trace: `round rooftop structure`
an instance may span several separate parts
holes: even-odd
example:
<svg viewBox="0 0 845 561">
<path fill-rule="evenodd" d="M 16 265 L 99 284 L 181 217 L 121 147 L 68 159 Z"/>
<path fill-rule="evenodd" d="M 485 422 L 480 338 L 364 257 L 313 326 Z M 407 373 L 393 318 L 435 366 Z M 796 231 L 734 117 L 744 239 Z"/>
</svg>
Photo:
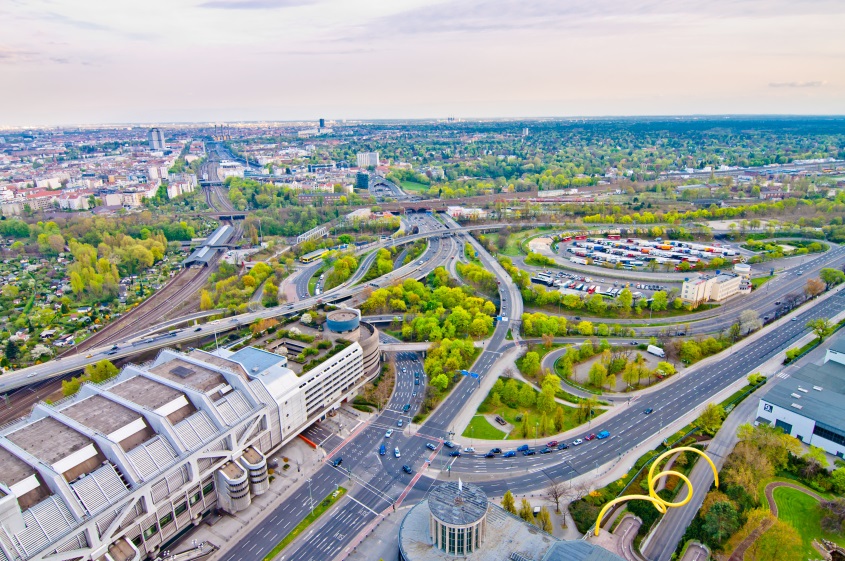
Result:
<svg viewBox="0 0 845 561">
<path fill-rule="evenodd" d="M 358 328 L 360 323 L 360 315 L 357 310 L 345 309 L 339 309 L 328 313 L 326 317 L 326 327 L 331 331 L 337 333 L 343 333 L 352 331 Z"/>
<path fill-rule="evenodd" d="M 486 520 L 488 509 L 488 500 L 486 495 L 478 486 L 452 481 L 439 486 L 430 492 L 427 500 L 431 516 L 430 529 L 432 541 L 437 548 L 451 555 L 464 556 L 479 549 L 486 533 Z"/>
</svg>

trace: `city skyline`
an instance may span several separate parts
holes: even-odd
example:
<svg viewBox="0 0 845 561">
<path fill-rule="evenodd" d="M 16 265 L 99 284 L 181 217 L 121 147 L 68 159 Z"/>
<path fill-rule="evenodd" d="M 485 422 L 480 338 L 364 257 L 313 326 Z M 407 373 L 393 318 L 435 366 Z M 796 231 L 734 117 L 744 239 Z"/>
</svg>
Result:
<svg viewBox="0 0 845 561">
<path fill-rule="evenodd" d="M 711 2 L 705 7 L 689 3 L 537 2 L 530 5 L 484 0 L 456 3 L 420 0 L 397 3 L 294 0 L 212 0 L 171 3 L 154 0 L 128 12 L 124 7 L 93 1 L 68 6 L 52 2 L 14 2 L 0 11 L 8 25 L 0 50 L 0 74 L 5 85 L 0 126 L 38 126 L 71 124 L 340 119 L 493 118 L 522 117 L 714 114 L 845 114 L 845 44 L 834 37 L 845 21 L 845 5 L 827 0 L 816 0 L 795 5 L 787 2 Z"/>
</svg>

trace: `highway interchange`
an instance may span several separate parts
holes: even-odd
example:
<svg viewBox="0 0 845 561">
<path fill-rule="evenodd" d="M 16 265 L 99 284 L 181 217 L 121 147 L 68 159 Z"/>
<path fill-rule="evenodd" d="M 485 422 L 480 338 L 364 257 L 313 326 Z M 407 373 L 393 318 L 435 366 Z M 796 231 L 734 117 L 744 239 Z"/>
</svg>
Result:
<svg viewBox="0 0 845 561">
<path fill-rule="evenodd" d="M 397 385 L 385 410 L 345 441 L 333 434 L 324 434 L 320 443 L 330 453 L 307 485 L 302 485 L 226 554 L 222 559 L 261 559 L 311 510 L 311 498 L 318 502 L 341 485 L 351 490 L 337 515 L 323 521 L 284 555 L 286 561 L 333 558 L 380 513 L 403 502 L 420 500 L 448 465 L 452 477 L 479 478 L 478 484 L 494 497 L 508 490 L 522 494 L 596 470 L 620 457 L 648 435 L 655 434 L 736 381 L 808 332 L 805 322 L 817 317 L 829 318 L 841 310 L 845 301 L 840 293 L 821 301 L 811 302 L 795 312 L 796 322 L 787 317 L 768 327 L 755 343 L 734 351 L 721 360 L 694 369 L 686 382 L 668 384 L 638 399 L 617 414 L 592 421 L 575 439 L 607 429 L 612 436 L 544 455 L 485 458 L 476 453 L 457 458 L 448 456 L 441 442 L 450 438 L 454 420 L 480 384 L 474 378 L 464 378 L 423 424 L 411 432 L 408 421 L 415 413 L 421 401 L 412 394 L 426 385 L 421 361 L 407 354 L 398 355 Z M 417 221 L 421 233 L 395 240 L 387 240 L 359 250 L 365 255 L 358 270 L 349 281 L 316 297 L 307 293 L 307 282 L 320 265 L 305 267 L 296 279 L 299 301 L 275 308 L 256 311 L 172 332 L 120 342 L 116 349 L 109 346 L 4 375 L 0 387 L 4 391 L 52 378 L 103 358 L 120 358 L 222 332 L 251 323 L 257 319 L 301 312 L 321 302 L 335 301 L 359 295 L 369 284 L 357 284 L 375 259 L 375 249 L 429 237 L 429 245 L 421 257 L 374 282 L 381 287 L 401 278 L 424 276 L 462 250 L 465 241 L 473 244 L 484 267 L 494 273 L 499 281 L 499 305 L 509 321 L 500 321 L 472 369 L 484 380 L 503 354 L 519 344 L 518 320 L 523 312 L 520 292 L 503 269 L 467 232 L 474 229 L 493 229 L 498 226 L 462 228 L 445 215 L 442 224 L 429 215 Z M 771 295 L 764 290 L 757 291 L 726 313 L 711 314 L 693 324 L 714 332 L 731 324 L 741 309 L 774 310 L 775 295 L 801 290 L 807 277 L 816 273 L 821 267 L 840 264 L 845 248 L 835 247 L 827 253 L 805 261 L 771 281 Z M 380 443 L 388 444 L 384 457 L 378 453 Z M 401 458 L 393 457 L 393 446 L 400 448 Z M 414 385 L 415 373 L 420 374 L 421 386 Z M 440 237 L 447 228 L 455 237 Z M 412 474 L 402 472 L 403 465 L 411 466 Z M 341 465 L 333 466 L 331 460 L 343 458 Z M 652 415 L 643 415 L 646 408 L 655 409 Z M 506 339 L 510 327 L 515 341 Z M 385 431 L 395 429 L 390 438 L 385 438 Z M 304 282 L 305 294 L 298 291 Z"/>
</svg>

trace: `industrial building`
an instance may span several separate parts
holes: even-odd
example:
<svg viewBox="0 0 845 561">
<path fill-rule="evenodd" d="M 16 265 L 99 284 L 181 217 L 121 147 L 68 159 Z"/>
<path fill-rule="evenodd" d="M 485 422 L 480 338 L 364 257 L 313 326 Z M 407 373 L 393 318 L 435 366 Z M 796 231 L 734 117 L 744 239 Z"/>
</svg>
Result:
<svg viewBox="0 0 845 561">
<path fill-rule="evenodd" d="M 831 454 L 841 458 L 845 457 L 845 338 L 841 337 L 829 348 L 821 365 L 806 365 L 779 382 L 759 401 L 756 424 L 766 424 L 778 427 L 806 444 L 819 447 Z"/>
<path fill-rule="evenodd" d="M 446 561 L 464 557 L 479 561 L 501 561 L 506 559 L 518 561 L 622 561 L 622 558 L 599 546 L 585 541 L 562 541 L 490 502 L 483 491 L 473 484 L 451 481 L 433 488 L 426 499 L 412 507 L 401 523 L 399 531 L 399 561 Z"/>
<path fill-rule="evenodd" d="M 162 350 L 150 363 L 125 366 L 117 377 L 100 384 L 85 383 L 77 394 L 52 404 L 38 403 L 28 417 L 0 429 L 0 561 L 25 559 L 127 561 L 153 557 L 181 531 L 199 522 L 212 508 L 234 514 L 250 506 L 253 497 L 267 492 L 269 485 L 266 457 L 350 397 L 378 372 L 378 332 L 360 321 L 354 311 L 345 310 L 328 325 L 327 336 L 343 344 L 323 362 L 300 376 L 288 368 L 286 357 L 251 347 L 218 352 Z"/>
</svg>

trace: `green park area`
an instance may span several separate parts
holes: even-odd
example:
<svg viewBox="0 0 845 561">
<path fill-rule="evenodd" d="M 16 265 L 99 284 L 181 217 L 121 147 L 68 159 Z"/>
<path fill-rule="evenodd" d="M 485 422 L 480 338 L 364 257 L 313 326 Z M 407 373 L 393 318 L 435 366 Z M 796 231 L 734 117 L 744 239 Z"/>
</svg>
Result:
<svg viewBox="0 0 845 561">
<path fill-rule="evenodd" d="M 430 188 L 430 185 L 427 185 L 413 181 L 401 181 L 400 184 L 401 188 L 406 191 L 422 193 L 427 193 Z"/>
<path fill-rule="evenodd" d="M 591 412 L 588 403 L 576 409 L 559 404 L 555 400 L 555 392 L 559 389 L 560 379 L 552 375 L 544 378 L 543 391 L 538 391 L 530 385 L 514 378 L 498 380 L 478 409 L 476 415 L 463 433 L 463 437 L 493 440 L 542 438 L 564 432 L 581 424 L 601 413 L 595 409 Z M 507 433 L 491 424 L 487 417 L 499 416 L 509 424 L 511 430 Z"/>
<path fill-rule="evenodd" d="M 773 490 L 773 496 L 778 507 L 778 519 L 792 526 L 801 538 L 803 546 L 802 559 L 813 559 L 818 557 L 818 553 L 812 546 L 813 541 L 829 540 L 845 548 L 845 534 L 824 531 L 822 521 L 825 514 L 818 500 L 798 490 L 786 487 L 780 487 Z M 758 540 L 757 546 L 761 552 L 776 552 L 781 542 L 779 531 L 767 531 Z"/>
</svg>

